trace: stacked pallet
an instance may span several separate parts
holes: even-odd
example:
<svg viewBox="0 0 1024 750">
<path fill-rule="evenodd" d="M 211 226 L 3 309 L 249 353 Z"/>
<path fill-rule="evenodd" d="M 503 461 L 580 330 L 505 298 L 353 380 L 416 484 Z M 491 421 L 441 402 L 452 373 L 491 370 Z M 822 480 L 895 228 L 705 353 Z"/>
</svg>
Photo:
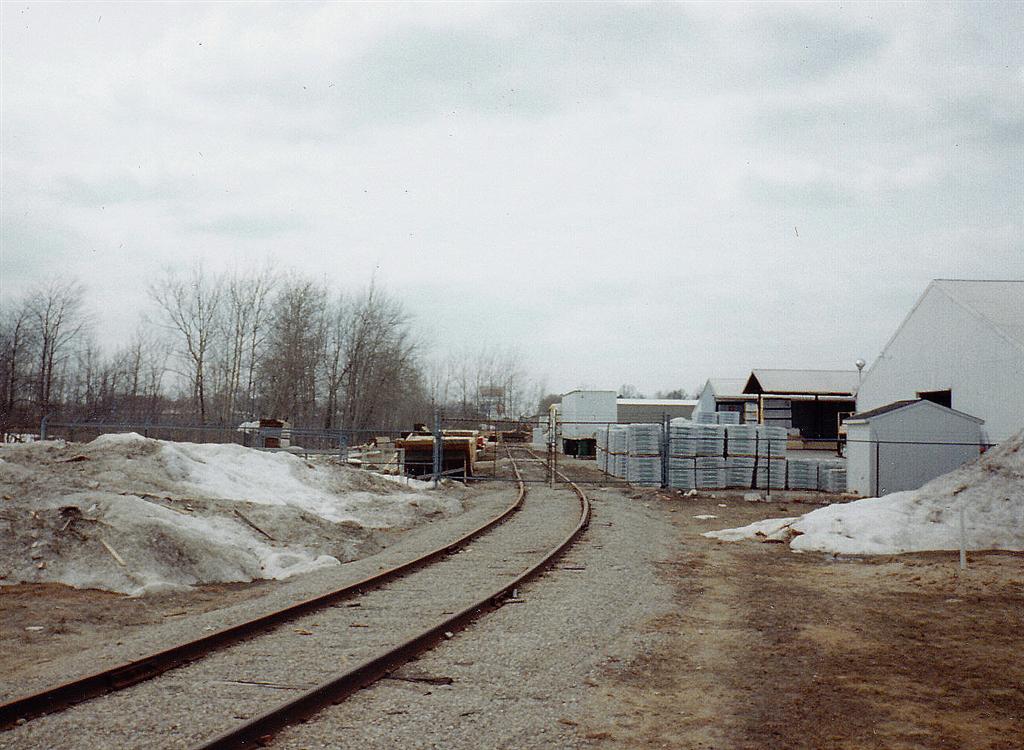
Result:
<svg viewBox="0 0 1024 750">
<path fill-rule="evenodd" d="M 823 480 L 818 481 L 821 487 L 822 485 L 825 492 L 834 493 L 845 493 L 847 490 L 847 472 L 846 468 L 831 468 L 820 471 L 824 474 Z"/>
<path fill-rule="evenodd" d="M 695 484 L 698 489 L 719 489 L 725 487 L 725 457 L 720 456 L 699 456 L 694 459 L 695 469 Z"/>
<path fill-rule="evenodd" d="M 727 456 L 725 460 L 725 488 L 750 489 L 753 485 L 756 459 L 752 457 L 742 456 Z"/>
<path fill-rule="evenodd" d="M 721 425 L 738 425 L 740 422 L 740 413 L 735 411 L 722 411 L 720 412 L 716 412 L 717 418 L 717 423 Z"/>
<path fill-rule="evenodd" d="M 662 479 L 662 460 L 661 456 L 662 426 L 658 424 L 629 424 L 627 431 L 627 446 L 628 454 L 627 479 L 630 483 L 645 486 L 660 486 Z"/>
<path fill-rule="evenodd" d="M 725 425 L 726 445 L 726 455 L 730 456 L 754 458 L 757 454 L 757 431 L 755 425 L 737 425 Z"/>
<path fill-rule="evenodd" d="M 837 493 L 845 492 L 847 488 L 846 475 L 846 460 L 837 458 L 819 462 L 818 483 L 817 489 L 824 492 Z"/>
<path fill-rule="evenodd" d="M 684 458 L 694 458 L 697 454 L 697 448 L 701 425 L 683 418 L 675 418 L 670 421 L 669 430 L 669 457 Z"/>
<path fill-rule="evenodd" d="M 785 458 L 787 443 L 787 428 L 776 425 L 756 425 L 757 439 L 757 456 L 769 456 L 773 458 Z"/>
<path fill-rule="evenodd" d="M 778 425 L 757 425 L 756 429 L 757 455 L 757 466 L 755 472 L 755 487 L 759 489 L 784 489 L 786 485 L 786 462 L 787 432 L 786 428 Z"/>
<path fill-rule="evenodd" d="M 770 457 L 759 456 L 754 474 L 754 486 L 759 489 L 785 489 L 786 485 L 787 460 Z"/>
<path fill-rule="evenodd" d="M 696 488 L 694 459 L 697 454 L 698 437 L 700 430 L 700 425 L 687 419 L 681 418 L 675 418 L 670 421 L 668 443 L 668 487 L 687 490 Z"/>
<path fill-rule="evenodd" d="M 725 427 L 715 424 L 701 424 L 697 426 L 697 435 L 696 456 L 701 457 L 724 457 L 725 453 Z"/>
<path fill-rule="evenodd" d="M 702 411 L 697 414 L 696 422 L 702 424 L 717 424 L 717 412 L 706 412 Z"/>
<path fill-rule="evenodd" d="M 614 424 L 608 427 L 608 473 L 619 478 L 626 478 L 628 460 L 627 445 L 627 426 Z"/>
<path fill-rule="evenodd" d="M 791 490 L 818 490 L 818 473 L 820 461 L 803 459 L 791 459 L 787 460 L 787 487 Z"/>
</svg>

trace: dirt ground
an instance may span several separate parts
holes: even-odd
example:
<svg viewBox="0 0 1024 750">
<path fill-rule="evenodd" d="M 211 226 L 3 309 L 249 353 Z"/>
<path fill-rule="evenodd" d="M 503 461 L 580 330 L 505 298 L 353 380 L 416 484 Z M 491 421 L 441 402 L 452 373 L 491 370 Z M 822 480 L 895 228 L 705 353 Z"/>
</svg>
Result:
<svg viewBox="0 0 1024 750">
<path fill-rule="evenodd" d="M 726 543 L 700 537 L 701 531 L 743 525 L 761 518 L 802 514 L 812 508 L 791 503 L 746 503 L 741 497 L 689 498 L 650 492 L 672 520 L 679 534 L 680 555 L 661 564 L 665 579 L 673 583 L 679 607 L 673 614 L 646 625 L 658 646 L 630 663 L 608 664 L 596 691 L 600 695 L 583 734 L 600 746 L 638 748 L 1006 748 L 1024 748 L 1024 553 L 971 554 L 967 571 L 961 573 L 955 552 L 855 560 L 793 553 L 784 544 Z"/>
</svg>

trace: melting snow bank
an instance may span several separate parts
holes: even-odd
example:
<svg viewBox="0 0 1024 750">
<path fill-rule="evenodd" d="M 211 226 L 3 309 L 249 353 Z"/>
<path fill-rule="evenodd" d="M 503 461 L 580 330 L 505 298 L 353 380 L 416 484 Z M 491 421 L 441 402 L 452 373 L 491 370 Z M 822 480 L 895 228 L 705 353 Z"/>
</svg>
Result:
<svg viewBox="0 0 1024 750">
<path fill-rule="evenodd" d="M 978 459 L 934 480 L 919 489 L 824 507 L 799 517 L 768 519 L 739 528 L 708 532 L 703 536 L 728 541 L 750 540 L 771 541 L 788 541 L 792 550 L 852 555 L 896 554 L 936 550 L 957 550 L 960 545 L 960 510 L 964 511 L 966 547 L 971 550 L 1024 550 L 1024 433 L 1020 433 Z"/>
<path fill-rule="evenodd" d="M 418 491 L 375 475 L 330 462 L 314 464 L 287 453 L 268 453 L 233 445 L 175 443 L 148 439 L 135 434 L 105 435 L 84 446 L 41 443 L 0 448 L 0 532 L 6 539 L 0 550 L 0 583 L 49 582 L 134 594 L 205 584 L 283 578 L 378 552 L 380 532 L 406 529 L 429 517 L 460 512 L 461 502 L 443 493 Z"/>
</svg>

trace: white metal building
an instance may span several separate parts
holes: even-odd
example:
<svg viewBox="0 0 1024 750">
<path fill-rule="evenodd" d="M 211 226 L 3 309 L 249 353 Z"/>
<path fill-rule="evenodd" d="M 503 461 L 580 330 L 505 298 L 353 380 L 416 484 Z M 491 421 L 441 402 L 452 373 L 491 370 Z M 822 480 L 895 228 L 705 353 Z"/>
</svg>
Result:
<svg viewBox="0 0 1024 750">
<path fill-rule="evenodd" d="M 847 481 L 849 491 L 865 496 L 877 496 L 898 491 L 916 489 L 932 479 L 953 470 L 965 462 L 978 457 L 981 448 L 983 420 L 923 399 L 899 401 L 853 416 L 846 420 L 847 434 Z"/>
<path fill-rule="evenodd" d="M 827 448 L 827 441 L 835 441 L 838 435 L 840 419 L 855 411 L 855 395 L 858 389 L 859 375 L 858 370 L 824 370 L 754 369 L 744 385 L 744 393 L 756 395 L 760 423 L 784 427 L 807 442 L 809 447 Z"/>
<path fill-rule="evenodd" d="M 575 455 L 593 455 L 598 428 L 603 430 L 607 423 L 614 423 L 617 419 L 617 392 L 613 390 L 575 390 L 563 395 L 560 406 L 562 448 L 565 453 Z"/>
<path fill-rule="evenodd" d="M 858 391 L 857 410 L 862 413 L 901 400 L 923 398 L 984 420 L 987 440 L 994 443 L 1002 441 L 1024 428 L 1024 281 L 978 281 L 933 280 L 865 375 Z"/>
<path fill-rule="evenodd" d="M 707 380 L 697 399 L 697 404 L 694 410 L 694 419 L 701 412 L 707 413 L 719 411 L 735 411 L 741 413 L 741 422 L 757 423 L 757 396 L 752 394 L 744 394 L 743 390 L 746 383 L 746 378 L 712 378 Z"/>
</svg>

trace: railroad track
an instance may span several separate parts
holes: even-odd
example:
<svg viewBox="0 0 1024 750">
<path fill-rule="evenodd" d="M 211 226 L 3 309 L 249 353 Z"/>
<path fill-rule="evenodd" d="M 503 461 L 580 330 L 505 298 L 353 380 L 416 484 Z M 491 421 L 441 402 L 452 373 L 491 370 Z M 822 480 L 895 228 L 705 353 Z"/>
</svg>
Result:
<svg viewBox="0 0 1024 750">
<path fill-rule="evenodd" d="M 515 501 L 502 513 L 469 534 L 418 559 L 326 595 L 135 662 L 0 706 L 0 722 L 10 727 L 0 735 L 0 747 L 100 747 L 237 748 L 263 744 L 284 726 L 303 720 L 390 673 L 410 659 L 469 625 L 472 621 L 507 602 L 522 584 L 555 560 L 583 532 L 589 520 L 589 500 L 575 484 L 573 503 L 529 503 L 523 475 L 543 472 L 535 457 L 516 447 L 518 461 L 508 452 L 518 485 Z"/>
</svg>

